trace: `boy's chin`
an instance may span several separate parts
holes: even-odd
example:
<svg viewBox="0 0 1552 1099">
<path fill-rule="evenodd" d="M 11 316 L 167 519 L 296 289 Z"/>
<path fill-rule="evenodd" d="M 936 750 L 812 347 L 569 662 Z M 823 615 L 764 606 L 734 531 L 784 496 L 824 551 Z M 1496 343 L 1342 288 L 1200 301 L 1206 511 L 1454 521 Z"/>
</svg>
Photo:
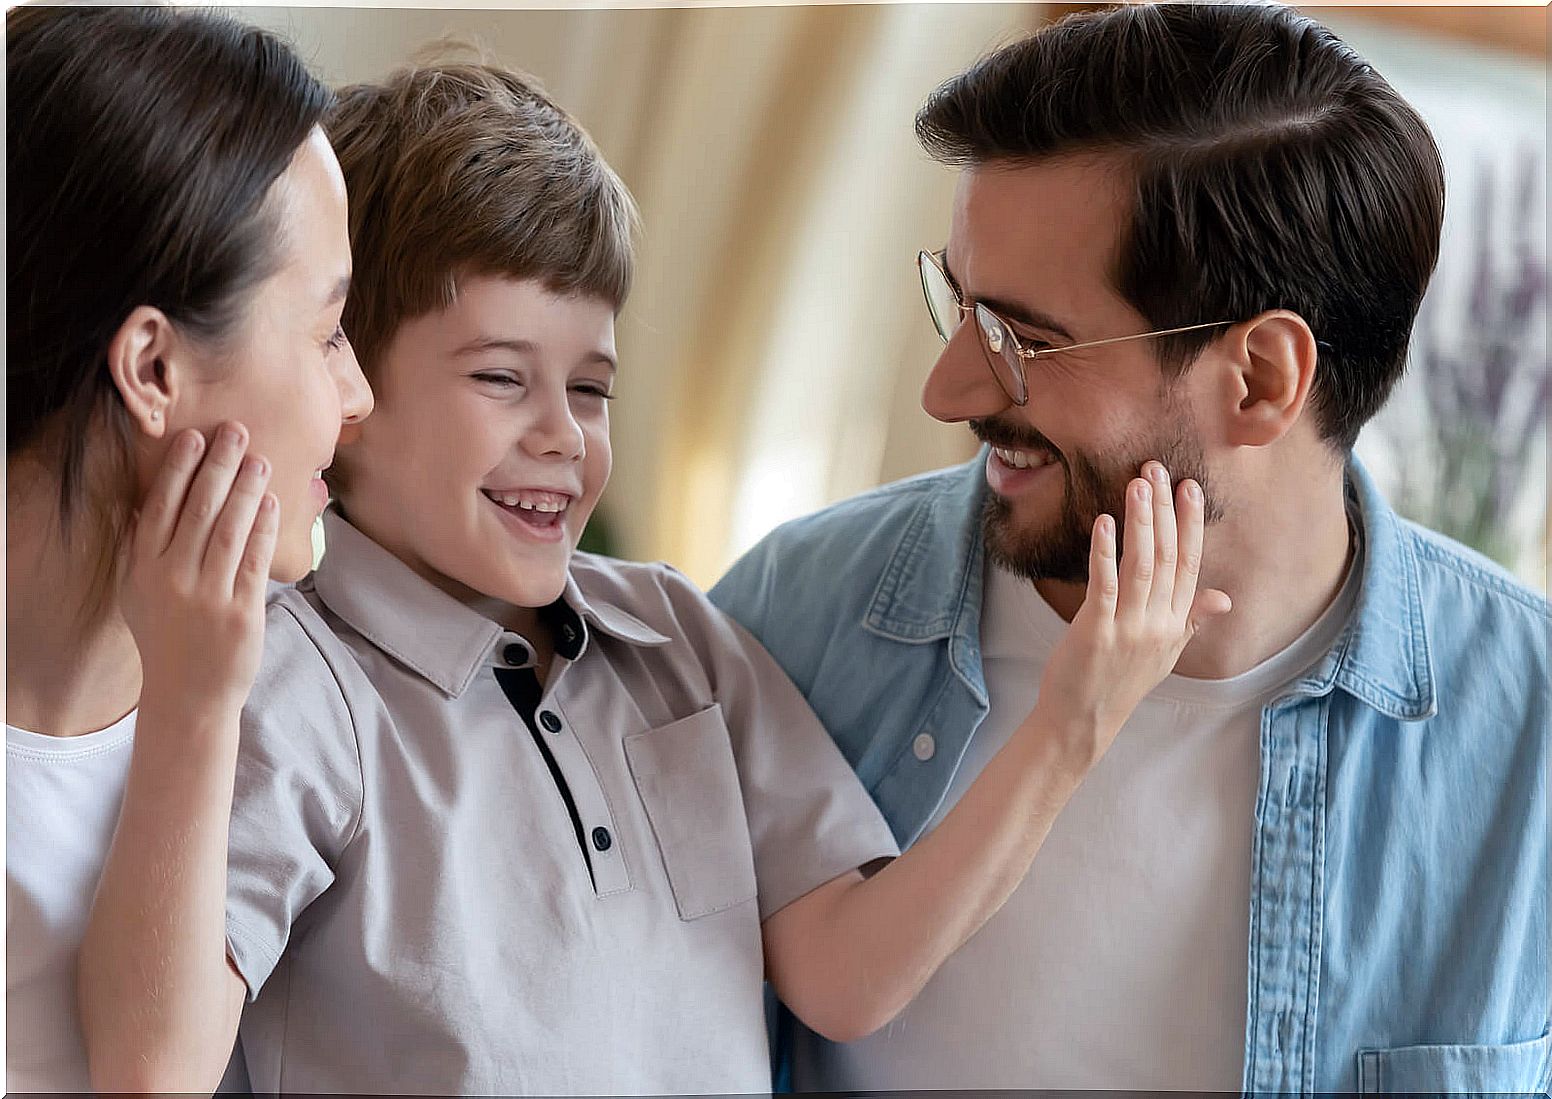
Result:
<svg viewBox="0 0 1552 1099">
<path fill-rule="evenodd" d="M 313 552 L 309 542 L 300 546 L 278 545 L 271 561 L 269 576 L 270 581 L 286 584 L 294 584 L 308 575 L 313 569 Z"/>
<path fill-rule="evenodd" d="M 561 598 L 565 590 L 567 575 L 567 569 L 559 569 L 549 576 L 549 570 L 527 572 L 520 577 L 506 578 L 490 587 L 495 590 L 485 590 L 481 593 L 516 607 L 537 608 L 548 606 Z"/>
</svg>

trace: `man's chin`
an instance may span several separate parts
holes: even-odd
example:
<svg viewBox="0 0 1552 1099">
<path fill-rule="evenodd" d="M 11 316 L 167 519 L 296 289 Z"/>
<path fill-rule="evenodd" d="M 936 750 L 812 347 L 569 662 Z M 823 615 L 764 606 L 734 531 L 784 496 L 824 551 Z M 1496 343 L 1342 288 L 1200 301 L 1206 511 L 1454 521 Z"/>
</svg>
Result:
<svg viewBox="0 0 1552 1099">
<path fill-rule="evenodd" d="M 994 564 L 1027 580 L 1083 583 L 1087 582 L 1089 547 L 1086 530 L 1076 530 L 1070 517 L 1063 515 L 1055 519 L 1037 520 L 1018 516 L 1008 501 L 991 494 L 983 511 L 982 525 L 987 555 Z"/>
</svg>

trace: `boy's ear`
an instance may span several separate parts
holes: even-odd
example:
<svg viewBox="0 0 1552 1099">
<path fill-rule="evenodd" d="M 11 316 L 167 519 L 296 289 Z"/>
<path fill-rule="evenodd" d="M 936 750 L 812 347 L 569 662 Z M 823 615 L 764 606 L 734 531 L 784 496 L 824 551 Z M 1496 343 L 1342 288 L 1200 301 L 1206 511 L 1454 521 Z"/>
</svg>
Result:
<svg viewBox="0 0 1552 1099">
<path fill-rule="evenodd" d="M 1228 410 L 1227 441 L 1238 446 L 1265 446 L 1283 437 L 1298 421 L 1308 405 L 1317 362 L 1317 343 L 1307 323 L 1297 313 L 1282 309 L 1264 312 L 1231 330 L 1225 344 L 1234 366 L 1233 389 L 1234 407 Z"/>
<path fill-rule="evenodd" d="M 138 306 L 128 316 L 110 341 L 107 358 L 110 375 L 131 418 L 140 432 L 152 438 L 162 438 L 168 431 L 168 425 L 182 388 L 181 365 L 174 363 L 179 342 L 176 330 L 163 312 L 151 306 Z"/>
</svg>

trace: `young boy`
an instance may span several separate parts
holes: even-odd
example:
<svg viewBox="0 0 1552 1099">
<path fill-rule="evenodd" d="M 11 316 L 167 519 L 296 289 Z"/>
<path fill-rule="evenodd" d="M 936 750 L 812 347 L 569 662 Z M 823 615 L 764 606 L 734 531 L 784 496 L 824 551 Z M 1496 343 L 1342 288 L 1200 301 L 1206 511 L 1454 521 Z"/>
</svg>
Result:
<svg viewBox="0 0 1552 1099">
<path fill-rule="evenodd" d="M 99 1088 L 200 1089 L 215 1080 L 244 996 L 243 1045 L 256 1091 L 583 1094 L 760 1092 L 770 1087 L 761 993 L 764 978 L 809 1025 L 842 1041 L 883 1025 L 1010 892 L 1066 798 L 1143 693 L 1166 674 L 1190 629 L 1195 578 L 1186 568 L 1135 569 L 1175 556 L 1176 516 L 1168 488 L 1149 499 L 1137 481 L 1127 515 L 1127 575 L 1118 578 L 1113 527 L 1096 526 L 1093 597 L 1058 654 L 1041 705 L 939 829 L 902 858 L 867 793 L 773 660 L 675 571 L 573 552 L 610 471 L 607 407 L 617 370 L 613 325 L 630 283 L 631 200 L 580 128 L 526 79 L 485 65 L 438 65 L 404 71 L 380 86 L 347 88 L 329 126 L 350 189 L 355 281 L 344 322 L 376 392 L 376 414 L 342 437 L 322 567 L 270 605 L 264 665 L 245 712 L 231 803 L 229 868 L 180 866 L 174 844 L 140 855 L 151 873 L 198 898 L 225 889 L 228 960 L 181 955 L 177 928 L 138 926 L 126 912 L 121 985 L 137 1002 L 114 1032 L 90 1035 Z M 223 788 L 215 775 L 203 795 L 172 802 L 185 827 L 207 827 Z M 1201 536 L 1200 507 L 1182 485 L 1178 559 L 1191 563 Z"/>
</svg>

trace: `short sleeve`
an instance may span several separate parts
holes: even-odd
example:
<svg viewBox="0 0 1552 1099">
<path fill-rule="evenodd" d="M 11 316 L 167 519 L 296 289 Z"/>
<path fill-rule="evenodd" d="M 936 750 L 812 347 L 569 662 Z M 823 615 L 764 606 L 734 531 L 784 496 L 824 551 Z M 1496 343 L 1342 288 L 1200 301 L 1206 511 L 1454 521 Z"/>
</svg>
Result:
<svg viewBox="0 0 1552 1099">
<path fill-rule="evenodd" d="M 761 921 L 811 890 L 851 870 L 899 853 L 891 832 L 876 805 L 797 688 L 752 635 L 716 607 L 687 580 L 671 571 L 667 578 L 680 622 L 705 666 L 715 700 L 721 706 L 732 743 L 753 851 Z"/>
<path fill-rule="evenodd" d="M 298 593 L 284 593 L 268 606 L 263 662 L 242 717 L 230 829 L 226 912 L 228 952 L 254 999 L 285 950 L 296 920 L 334 881 L 334 869 L 359 820 L 362 795 L 361 771 L 352 716 L 339 675 L 340 663 L 351 659 Z M 326 658 L 323 647 L 339 650 Z M 312 634 L 302 623 L 310 618 Z"/>
</svg>

